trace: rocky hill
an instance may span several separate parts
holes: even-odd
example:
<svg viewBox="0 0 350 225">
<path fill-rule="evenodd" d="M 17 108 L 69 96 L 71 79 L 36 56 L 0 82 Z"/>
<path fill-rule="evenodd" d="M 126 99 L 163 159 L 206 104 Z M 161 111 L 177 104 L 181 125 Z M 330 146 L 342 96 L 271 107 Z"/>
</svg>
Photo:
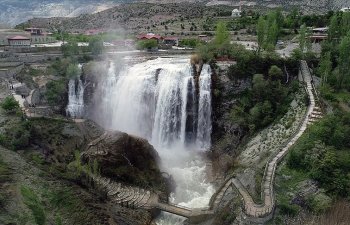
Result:
<svg viewBox="0 0 350 225">
<path fill-rule="evenodd" d="M 59 27 L 69 31 L 83 31 L 89 29 L 113 29 L 122 28 L 129 31 L 143 31 L 152 30 L 153 27 L 174 22 L 182 18 L 191 23 L 190 19 L 216 16 L 229 15 L 231 10 L 239 5 L 239 0 L 230 1 L 226 0 L 221 1 L 217 0 L 208 0 L 210 1 L 198 0 L 187 1 L 179 0 L 172 1 L 164 0 L 159 1 L 149 0 L 142 2 L 127 4 L 121 4 L 107 9 L 103 11 L 97 10 L 112 5 L 103 5 L 100 0 L 98 4 L 91 0 L 79 8 L 66 15 L 60 9 L 61 15 L 54 13 L 37 17 L 26 22 L 31 26 L 51 28 L 55 28 Z M 338 10 L 343 7 L 350 6 L 350 3 L 346 0 L 321 0 L 317 1 L 309 0 L 254 0 L 250 1 L 242 1 L 243 8 L 255 10 L 263 10 L 281 7 L 287 11 L 294 7 L 300 8 L 305 13 L 324 13 L 330 10 Z M 98 13 L 89 14 L 89 12 L 94 12 L 95 9 Z M 45 16 L 49 18 L 41 18 Z"/>
</svg>

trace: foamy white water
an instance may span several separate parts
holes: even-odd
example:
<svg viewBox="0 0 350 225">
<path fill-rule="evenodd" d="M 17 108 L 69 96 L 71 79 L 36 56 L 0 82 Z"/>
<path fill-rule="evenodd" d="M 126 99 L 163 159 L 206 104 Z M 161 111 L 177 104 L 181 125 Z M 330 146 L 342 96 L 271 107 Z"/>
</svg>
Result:
<svg viewBox="0 0 350 225">
<path fill-rule="evenodd" d="M 211 196 L 215 191 L 206 178 L 206 166 L 204 160 L 199 156 L 202 152 L 210 147 L 211 123 L 211 74 L 210 67 L 205 65 L 200 77 L 200 93 L 198 97 L 198 108 L 197 110 L 194 80 L 192 76 L 192 68 L 187 57 L 180 57 L 176 58 L 160 58 L 144 62 L 121 69 L 118 73 L 111 62 L 109 71 L 101 92 L 102 98 L 100 102 L 100 117 L 107 128 L 118 130 L 146 138 L 153 145 L 160 155 L 162 163 L 159 167 L 173 176 L 177 187 L 171 198 L 172 202 L 184 206 L 197 208 L 207 206 Z M 157 225 L 168 225 L 183 224 L 184 218 L 164 213 L 157 221 Z"/>
<path fill-rule="evenodd" d="M 66 110 L 67 115 L 71 117 L 72 118 L 82 118 L 84 114 L 84 87 L 83 83 L 81 79 L 81 74 L 82 64 L 78 64 L 80 72 L 79 76 L 74 78 L 70 79 L 68 86 L 68 104 Z"/>
</svg>

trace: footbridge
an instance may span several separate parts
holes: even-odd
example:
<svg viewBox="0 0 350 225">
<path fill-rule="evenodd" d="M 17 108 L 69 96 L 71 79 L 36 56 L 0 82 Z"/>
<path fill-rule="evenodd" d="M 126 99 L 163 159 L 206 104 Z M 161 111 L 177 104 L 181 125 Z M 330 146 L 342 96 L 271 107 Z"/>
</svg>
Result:
<svg viewBox="0 0 350 225">
<path fill-rule="evenodd" d="M 89 174 L 94 182 L 98 187 L 103 189 L 106 194 L 107 192 L 107 197 L 112 203 L 121 205 L 125 207 L 131 208 L 154 209 L 156 208 L 163 211 L 187 218 L 193 223 L 201 222 L 211 217 L 214 213 L 213 207 L 201 208 L 189 208 L 182 206 L 169 203 L 161 202 L 159 198 L 159 195 L 149 190 L 144 189 L 137 187 L 127 186 L 124 184 L 113 181 L 111 179 L 103 177 Z M 217 199 L 213 202 L 218 203 L 224 194 L 217 194 Z M 222 189 L 221 192 L 225 191 L 227 190 Z"/>
<path fill-rule="evenodd" d="M 251 221 L 260 223 L 268 220 L 272 217 L 275 207 L 275 199 L 274 184 L 275 174 L 278 163 L 282 160 L 289 150 L 303 134 L 309 125 L 322 118 L 322 114 L 320 107 L 316 106 L 317 102 L 315 96 L 317 93 L 313 83 L 311 74 L 306 62 L 301 60 L 300 67 L 300 73 L 302 76 L 305 89 L 309 97 L 309 105 L 306 113 L 295 134 L 281 147 L 280 151 L 269 160 L 266 165 L 263 178 L 261 198 L 263 199 L 262 204 L 256 204 L 247 190 L 237 178 L 231 177 L 224 182 L 218 190 L 212 197 L 208 208 L 187 208 L 183 206 L 161 202 L 158 195 L 154 192 L 136 187 L 126 186 L 106 178 L 91 175 L 95 183 L 100 187 L 104 188 L 108 198 L 114 203 L 130 208 L 157 209 L 188 218 L 193 223 L 197 223 L 205 220 L 213 216 L 217 209 L 225 194 L 231 186 L 238 190 L 244 202 L 243 210 L 245 214 Z"/>
</svg>

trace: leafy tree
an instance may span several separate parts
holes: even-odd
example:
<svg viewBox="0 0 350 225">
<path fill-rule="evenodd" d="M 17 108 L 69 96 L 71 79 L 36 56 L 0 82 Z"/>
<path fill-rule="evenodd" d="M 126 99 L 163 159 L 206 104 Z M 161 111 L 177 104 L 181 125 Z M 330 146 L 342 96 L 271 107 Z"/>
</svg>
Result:
<svg viewBox="0 0 350 225">
<path fill-rule="evenodd" d="M 255 74 L 253 77 L 253 89 L 254 98 L 259 101 L 260 101 L 266 97 L 266 90 L 268 86 L 268 81 L 265 80 L 263 74 Z"/>
<path fill-rule="evenodd" d="M 337 15 L 333 15 L 331 18 L 328 34 L 329 34 L 328 39 L 332 42 L 340 37 L 340 31 L 341 29 L 339 24 L 338 17 Z"/>
<path fill-rule="evenodd" d="M 226 43 L 230 41 L 230 34 L 227 28 L 226 23 L 222 22 L 219 22 L 217 25 L 215 36 L 215 43 L 219 45 Z"/>
<path fill-rule="evenodd" d="M 302 53 L 304 53 L 306 49 L 306 45 L 307 33 L 307 28 L 305 24 L 304 24 L 300 27 L 299 36 L 299 46 Z"/>
<path fill-rule="evenodd" d="M 78 45 L 76 41 L 70 40 L 72 41 L 69 41 L 61 46 L 62 51 L 64 56 L 67 57 L 77 55 L 79 54 L 79 49 Z"/>
<path fill-rule="evenodd" d="M 278 39 L 279 33 L 278 21 L 276 20 L 272 20 L 274 21 L 269 21 L 267 36 L 267 44 L 273 46 L 273 50 L 276 44 Z"/>
<path fill-rule="evenodd" d="M 70 79 L 76 77 L 80 75 L 80 71 L 78 65 L 76 64 L 69 64 L 69 65 L 66 72 L 66 76 Z"/>
<path fill-rule="evenodd" d="M 258 51 L 259 53 L 261 49 L 265 42 L 266 36 L 266 23 L 263 17 L 264 16 L 260 16 L 257 24 L 257 33 L 258 47 Z"/>
<path fill-rule="evenodd" d="M 344 12 L 342 15 L 341 26 L 342 30 L 341 31 L 343 36 L 347 35 L 347 34 L 350 30 L 350 12 Z"/>
<path fill-rule="evenodd" d="M 1 107 L 8 112 L 13 112 L 17 109 L 19 108 L 19 103 L 13 98 L 15 97 L 9 96 L 8 97 L 7 96 L 1 104 Z"/>
<path fill-rule="evenodd" d="M 140 49 L 149 49 L 149 50 L 157 47 L 158 45 L 157 41 L 153 39 L 149 40 L 143 40 L 138 42 L 137 44 L 137 48 Z"/>
<path fill-rule="evenodd" d="M 284 76 L 283 72 L 278 66 L 274 65 L 269 69 L 268 75 L 269 73 L 269 78 L 272 80 L 279 80 L 283 79 L 283 74 Z"/>
<path fill-rule="evenodd" d="M 349 83 L 350 79 L 350 32 L 348 35 L 343 38 L 340 44 L 339 49 L 339 75 L 337 78 L 337 84 L 338 88 L 343 88 Z"/>
<path fill-rule="evenodd" d="M 64 79 L 57 81 L 51 81 L 46 84 L 46 86 L 47 90 L 45 94 L 48 102 L 51 105 L 56 105 L 64 100 L 66 91 L 66 85 Z"/>
<path fill-rule="evenodd" d="M 325 54 L 321 59 L 319 66 L 319 73 L 321 74 L 322 84 L 323 85 L 325 85 L 327 82 L 328 78 L 331 74 L 332 72 L 332 67 L 331 54 L 330 52 L 326 52 Z"/>
<path fill-rule="evenodd" d="M 101 38 L 95 37 L 96 38 L 92 38 L 89 42 L 89 48 L 92 54 L 95 55 L 100 55 L 103 51 L 104 47 L 103 40 Z"/>
</svg>

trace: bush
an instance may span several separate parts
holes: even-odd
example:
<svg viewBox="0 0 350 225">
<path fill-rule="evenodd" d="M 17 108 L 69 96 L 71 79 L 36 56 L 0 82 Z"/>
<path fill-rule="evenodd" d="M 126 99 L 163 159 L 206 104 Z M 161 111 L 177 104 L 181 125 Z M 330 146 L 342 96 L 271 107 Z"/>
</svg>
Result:
<svg viewBox="0 0 350 225">
<path fill-rule="evenodd" d="M 96 38 L 92 38 L 89 42 L 89 49 L 93 55 L 100 55 L 103 51 L 104 47 L 103 40 L 101 38 L 95 37 Z"/>
<path fill-rule="evenodd" d="M 45 94 L 48 102 L 51 105 L 57 105 L 58 103 L 62 103 L 62 102 L 65 98 L 65 94 L 67 91 L 66 83 L 64 79 L 57 81 L 51 81 L 46 84 L 46 86 L 47 90 Z"/>
<path fill-rule="evenodd" d="M 24 148 L 25 148 L 29 145 L 30 139 L 30 131 L 31 125 L 29 122 L 25 122 L 21 121 L 22 122 L 16 123 L 8 127 L 5 127 L 5 132 L 0 138 L 0 143 L 5 146 L 9 148 L 14 150 L 18 150 Z"/>
<path fill-rule="evenodd" d="M 8 96 L 8 98 L 7 96 L 1 104 L 1 107 L 8 112 L 8 113 L 13 112 L 19 108 L 19 103 L 15 100 L 13 96 Z"/>
<path fill-rule="evenodd" d="M 201 44 L 202 42 L 200 40 L 193 38 L 189 38 L 191 39 L 184 39 L 180 40 L 179 46 L 186 47 L 195 48 Z"/>
<path fill-rule="evenodd" d="M 322 213 L 324 212 L 331 207 L 332 203 L 332 199 L 330 197 L 323 193 L 319 193 L 317 194 L 312 196 L 307 200 L 308 202 L 308 204 L 311 210 L 316 213 Z"/>
<path fill-rule="evenodd" d="M 71 79 L 75 77 L 78 77 L 80 75 L 80 71 L 78 65 L 76 64 L 69 64 L 69 65 L 67 69 L 66 74 L 67 78 Z"/>
<path fill-rule="evenodd" d="M 62 52 L 64 56 L 64 57 L 68 57 L 76 55 L 80 54 L 79 53 L 79 47 L 76 41 L 68 41 L 68 42 L 62 45 L 61 48 Z"/>
<path fill-rule="evenodd" d="M 299 208 L 299 206 L 294 204 L 290 204 L 289 202 L 283 202 L 278 205 L 278 206 L 280 210 L 281 214 L 292 216 L 296 216 L 298 214 L 300 206 Z"/>
<path fill-rule="evenodd" d="M 340 196 L 348 196 L 350 188 L 350 178 L 348 175 L 350 172 L 350 150 L 349 152 L 350 144 L 350 124 L 349 122 L 350 114 L 348 113 L 328 116 L 318 123 L 315 124 L 308 129 L 307 133 L 305 133 L 291 149 L 287 160 L 287 164 L 290 168 L 297 169 L 309 174 L 309 176 L 319 182 L 320 186 L 325 189 L 328 193 Z"/>
<path fill-rule="evenodd" d="M 150 40 L 143 40 L 138 42 L 137 45 L 137 49 L 143 50 L 145 49 L 150 50 L 158 47 L 158 42 L 156 40 L 152 39 Z"/>
</svg>

